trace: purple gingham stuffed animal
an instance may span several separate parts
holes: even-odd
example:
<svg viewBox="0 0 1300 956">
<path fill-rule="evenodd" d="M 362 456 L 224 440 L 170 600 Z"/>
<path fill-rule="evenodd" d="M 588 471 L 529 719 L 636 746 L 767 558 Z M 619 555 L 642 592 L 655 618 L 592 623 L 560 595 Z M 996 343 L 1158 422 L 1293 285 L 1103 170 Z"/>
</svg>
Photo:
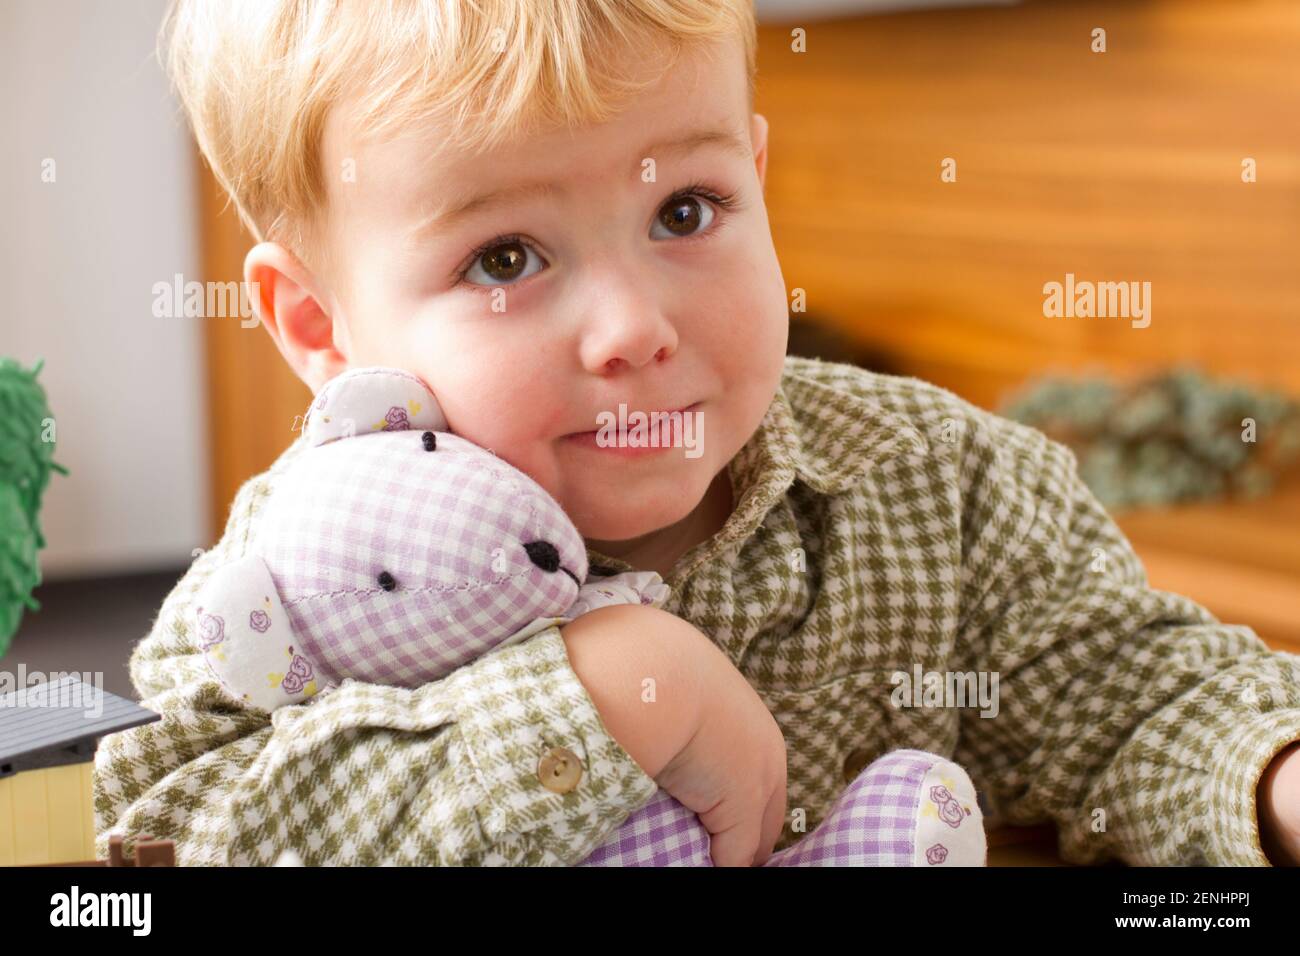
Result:
<svg viewBox="0 0 1300 956">
<path fill-rule="evenodd" d="M 303 422 L 309 448 L 281 474 L 248 555 L 216 570 L 197 596 L 192 622 L 209 669 L 233 696 L 268 711 L 305 702 L 350 680 L 413 688 L 438 679 L 482 655 L 611 602 L 662 605 L 669 591 L 654 571 L 588 578 L 584 539 L 554 499 L 530 477 L 477 445 L 450 433 L 434 396 L 418 377 L 394 368 L 361 368 L 344 372 L 322 389 Z M 919 750 L 901 750 L 883 755 L 860 772 L 811 834 L 770 858 L 765 865 L 983 865 L 986 851 L 981 815 L 969 777 L 954 762 Z M 580 865 L 711 865 L 708 833 L 693 812 L 660 790 Z"/>
</svg>

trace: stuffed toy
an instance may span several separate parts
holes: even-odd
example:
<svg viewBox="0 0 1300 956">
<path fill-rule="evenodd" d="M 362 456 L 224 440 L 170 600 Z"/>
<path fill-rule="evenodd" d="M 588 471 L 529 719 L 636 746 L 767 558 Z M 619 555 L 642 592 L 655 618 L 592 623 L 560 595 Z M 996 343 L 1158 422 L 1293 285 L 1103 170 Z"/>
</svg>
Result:
<svg viewBox="0 0 1300 956">
<path fill-rule="evenodd" d="M 397 368 L 350 369 L 323 387 L 303 421 L 306 450 L 283 472 L 265 509 L 257 537 L 245 557 L 215 570 L 194 600 L 193 628 L 210 671 L 234 697 L 263 710 L 305 704 L 350 680 L 413 688 L 444 677 L 473 660 L 602 606 L 623 602 L 662 606 L 670 591 L 655 571 L 590 576 L 584 539 L 553 497 L 528 476 L 491 452 L 451 433 L 432 392 L 418 377 Z M 860 772 L 813 833 L 770 857 L 764 865 L 984 865 L 983 821 L 968 777 L 955 763 L 919 750 L 901 750 L 883 755 Z M 693 812 L 661 790 L 579 865 L 711 865 L 708 833 Z"/>
</svg>

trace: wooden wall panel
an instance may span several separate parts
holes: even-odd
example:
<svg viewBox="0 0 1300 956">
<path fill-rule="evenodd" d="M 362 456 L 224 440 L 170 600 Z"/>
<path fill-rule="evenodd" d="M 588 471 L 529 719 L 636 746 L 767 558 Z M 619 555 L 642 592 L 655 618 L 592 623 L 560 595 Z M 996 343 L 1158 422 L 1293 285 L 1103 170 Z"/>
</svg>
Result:
<svg viewBox="0 0 1300 956">
<path fill-rule="evenodd" d="M 787 286 L 806 289 L 809 309 L 912 373 L 989 407 L 1027 376 L 1097 366 L 1125 375 L 1179 361 L 1300 391 L 1300 5 L 1289 0 L 1119 2 L 1033 3 L 1018 7 L 929 12 L 807 24 L 807 52 L 792 52 L 788 25 L 761 28 L 757 107 L 772 123 L 766 200 Z M 1123 319 L 1043 317 L 1043 285 L 1068 273 L 1087 280 L 1152 282 L 1152 325 L 1138 330 Z M 940 162 L 947 156 L 957 160 L 957 182 L 940 182 Z M 1257 160 L 1258 183 L 1241 182 L 1242 157 Z M 1091 53 L 1091 30 L 1106 28 L 1108 52 Z"/>
</svg>

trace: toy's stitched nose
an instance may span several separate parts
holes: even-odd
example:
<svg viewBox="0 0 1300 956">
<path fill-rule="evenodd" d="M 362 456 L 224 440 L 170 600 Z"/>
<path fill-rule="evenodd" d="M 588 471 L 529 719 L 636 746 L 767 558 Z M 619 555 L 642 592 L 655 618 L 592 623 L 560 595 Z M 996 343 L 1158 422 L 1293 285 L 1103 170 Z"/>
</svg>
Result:
<svg viewBox="0 0 1300 956">
<path fill-rule="evenodd" d="M 574 573 L 561 566 L 559 552 L 554 545 L 546 541 L 527 542 L 523 546 L 531 562 L 548 573 L 552 573 L 558 570 L 566 574 L 580 586 L 581 584 Z"/>
<path fill-rule="evenodd" d="M 560 559 L 558 550 L 552 543 L 545 541 L 526 542 L 523 546 L 531 562 L 547 572 L 554 572 L 560 568 Z"/>
</svg>

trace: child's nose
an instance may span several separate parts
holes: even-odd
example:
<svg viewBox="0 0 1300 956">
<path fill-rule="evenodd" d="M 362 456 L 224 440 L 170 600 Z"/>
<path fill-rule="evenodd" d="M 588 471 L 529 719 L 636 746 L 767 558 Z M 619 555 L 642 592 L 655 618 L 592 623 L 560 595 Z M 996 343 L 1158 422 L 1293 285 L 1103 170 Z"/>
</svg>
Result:
<svg viewBox="0 0 1300 956">
<path fill-rule="evenodd" d="M 674 323 L 658 301 L 634 288 L 632 280 L 625 280 L 618 283 L 609 283 L 592 293 L 593 313 L 583 331 L 581 354 L 583 364 L 591 373 L 602 374 L 618 370 L 619 365 L 635 369 L 663 361 L 678 349 L 678 333 Z"/>
</svg>

